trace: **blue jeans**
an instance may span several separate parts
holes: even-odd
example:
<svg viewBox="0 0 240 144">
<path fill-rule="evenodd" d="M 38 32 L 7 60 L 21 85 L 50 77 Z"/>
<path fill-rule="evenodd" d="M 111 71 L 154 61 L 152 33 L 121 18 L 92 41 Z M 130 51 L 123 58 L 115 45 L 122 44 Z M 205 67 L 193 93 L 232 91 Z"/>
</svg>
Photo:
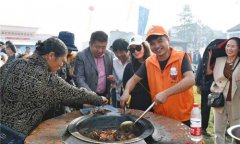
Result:
<svg viewBox="0 0 240 144">
<path fill-rule="evenodd" d="M 27 136 L 14 130 L 0 123 L 0 143 L 3 144 L 23 144 L 24 142 L 24 140 L 25 138 Z"/>
</svg>

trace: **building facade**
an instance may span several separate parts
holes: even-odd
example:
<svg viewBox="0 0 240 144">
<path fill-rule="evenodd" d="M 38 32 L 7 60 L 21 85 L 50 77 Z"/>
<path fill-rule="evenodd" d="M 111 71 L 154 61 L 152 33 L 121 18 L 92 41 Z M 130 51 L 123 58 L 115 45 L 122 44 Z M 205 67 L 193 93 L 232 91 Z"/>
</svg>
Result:
<svg viewBox="0 0 240 144">
<path fill-rule="evenodd" d="M 233 27 L 228 30 L 227 31 L 227 38 L 234 37 L 240 37 L 240 24 L 237 25 Z"/>
<path fill-rule="evenodd" d="M 0 25 L 0 41 L 4 42 L 8 41 L 12 41 L 15 46 L 17 47 L 18 53 L 24 53 L 26 46 L 30 47 L 32 52 L 33 51 L 35 50 L 35 45 L 38 40 L 42 40 L 41 41 L 45 40 L 50 37 L 52 36 L 48 34 L 38 34 L 37 32 L 39 28 L 35 27 L 28 27 L 18 26 L 4 25 Z"/>
</svg>

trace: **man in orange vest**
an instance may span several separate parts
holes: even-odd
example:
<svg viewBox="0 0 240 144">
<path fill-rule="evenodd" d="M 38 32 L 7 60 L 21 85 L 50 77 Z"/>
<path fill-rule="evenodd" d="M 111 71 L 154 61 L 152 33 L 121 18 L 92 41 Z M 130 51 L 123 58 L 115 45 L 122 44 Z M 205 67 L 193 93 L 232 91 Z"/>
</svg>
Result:
<svg viewBox="0 0 240 144">
<path fill-rule="evenodd" d="M 154 112 L 161 115 L 172 118 L 190 126 L 190 115 L 194 101 L 192 85 L 193 87 L 195 80 L 189 57 L 189 55 L 182 51 L 176 50 L 169 46 L 169 39 L 168 35 L 166 31 L 163 27 L 159 26 L 152 26 L 148 31 L 146 40 L 149 42 L 151 49 L 154 54 L 148 58 L 145 62 L 132 77 L 127 83 L 123 95 L 121 96 L 120 103 L 123 108 L 127 100 L 131 91 L 139 81 L 143 78 L 147 77 L 152 101 L 155 101 Z"/>
</svg>

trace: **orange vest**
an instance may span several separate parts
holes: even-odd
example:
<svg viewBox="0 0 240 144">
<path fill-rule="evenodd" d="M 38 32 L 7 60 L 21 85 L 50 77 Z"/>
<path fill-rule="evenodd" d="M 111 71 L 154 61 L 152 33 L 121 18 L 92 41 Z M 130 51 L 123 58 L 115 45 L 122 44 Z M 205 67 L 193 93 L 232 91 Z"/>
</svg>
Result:
<svg viewBox="0 0 240 144">
<path fill-rule="evenodd" d="M 146 61 L 146 65 L 148 80 L 151 96 L 152 100 L 156 99 L 155 98 L 155 95 L 160 92 L 171 87 L 183 79 L 183 74 L 182 76 L 181 69 L 182 61 L 184 57 L 185 53 L 183 51 L 179 51 L 175 50 L 172 48 L 170 48 L 171 52 L 171 55 L 166 66 L 163 71 L 161 70 L 157 56 L 158 55 L 153 55 L 149 57 Z M 191 88 L 187 90 L 178 94 L 168 97 L 166 102 L 157 106 L 154 107 L 154 112 L 158 114 L 166 116 L 182 122 L 185 121 L 190 120 L 190 115 L 194 101 L 193 93 L 193 89 Z M 170 77 L 170 69 L 174 66 L 177 70 L 177 78 L 178 79 L 174 80 Z"/>
</svg>

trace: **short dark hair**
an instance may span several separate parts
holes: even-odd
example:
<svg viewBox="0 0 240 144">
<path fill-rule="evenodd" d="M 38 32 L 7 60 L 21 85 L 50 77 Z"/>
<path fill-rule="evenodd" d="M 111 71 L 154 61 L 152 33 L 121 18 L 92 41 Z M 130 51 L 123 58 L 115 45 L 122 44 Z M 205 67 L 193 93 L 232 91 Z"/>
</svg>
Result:
<svg viewBox="0 0 240 144">
<path fill-rule="evenodd" d="M 66 52 L 68 51 L 66 46 L 61 40 L 56 37 L 52 37 L 42 42 L 40 41 L 39 40 L 36 44 L 36 48 L 37 52 L 40 56 L 45 55 L 51 52 L 54 52 L 56 57 L 60 57 L 68 53 Z"/>
<path fill-rule="evenodd" d="M 111 48 L 113 51 L 114 52 L 115 52 L 119 50 L 120 51 L 128 51 L 128 47 L 129 43 L 125 40 L 121 38 L 117 39 L 116 39 L 113 43 L 111 47 Z"/>
<path fill-rule="evenodd" d="M 96 31 L 92 33 L 90 38 L 90 42 L 88 43 L 93 44 L 95 41 L 106 42 L 108 41 L 108 36 L 105 32 L 101 31 Z"/>
</svg>

